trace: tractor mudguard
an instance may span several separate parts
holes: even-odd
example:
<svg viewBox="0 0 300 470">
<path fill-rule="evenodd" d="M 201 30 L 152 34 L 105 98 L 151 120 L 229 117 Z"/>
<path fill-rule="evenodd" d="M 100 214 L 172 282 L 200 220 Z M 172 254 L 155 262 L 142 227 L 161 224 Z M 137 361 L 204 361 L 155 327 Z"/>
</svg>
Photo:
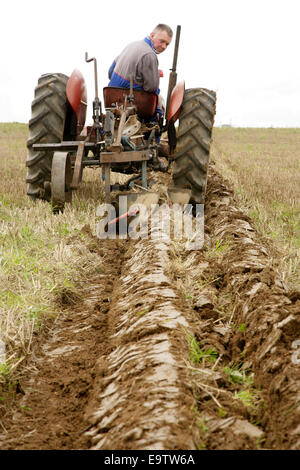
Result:
<svg viewBox="0 0 300 470">
<path fill-rule="evenodd" d="M 175 123 L 179 116 L 181 107 L 183 100 L 185 88 L 185 83 L 183 79 L 182 81 L 177 84 L 174 88 L 171 95 L 169 109 L 167 122 L 169 126 L 169 124 L 172 118 L 173 118 L 173 123 Z"/>
<path fill-rule="evenodd" d="M 66 88 L 66 92 L 67 98 L 72 108 L 76 115 L 77 121 L 77 135 L 79 135 L 83 128 L 85 123 L 86 118 L 87 104 L 87 91 L 85 81 L 83 76 L 79 70 L 75 69 L 72 73 L 68 81 Z"/>
</svg>

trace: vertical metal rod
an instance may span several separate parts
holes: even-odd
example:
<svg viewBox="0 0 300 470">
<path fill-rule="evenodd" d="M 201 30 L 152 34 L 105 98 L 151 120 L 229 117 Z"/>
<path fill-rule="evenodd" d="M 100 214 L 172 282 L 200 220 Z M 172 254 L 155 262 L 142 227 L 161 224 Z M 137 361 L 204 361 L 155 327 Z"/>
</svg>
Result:
<svg viewBox="0 0 300 470">
<path fill-rule="evenodd" d="M 145 160 L 143 161 L 142 162 L 142 186 L 144 189 L 145 191 L 147 188 L 147 178 L 146 180 L 147 172 L 147 161 Z"/>
<path fill-rule="evenodd" d="M 100 140 L 100 136 L 101 132 L 100 131 L 100 119 L 102 115 L 102 109 L 98 94 L 98 81 L 97 66 L 97 62 L 96 58 L 88 58 L 88 54 L 86 51 L 85 56 L 85 61 L 88 62 L 94 61 L 94 68 L 95 90 L 95 98 L 93 102 L 93 118 L 94 122 L 93 126 L 95 130 L 96 134 L 96 138 L 97 144 Z M 100 147 L 98 144 L 97 148 L 97 152 L 96 154 L 98 158 L 100 154 Z"/>
<path fill-rule="evenodd" d="M 105 179 L 105 197 L 106 203 L 110 203 L 111 202 L 110 185 L 110 163 L 106 163 L 102 165 L 104 166 Z"/>
<path fill-rule="evenodd" d="M 131 72 L 130 77 L 130 89 L 129 98 L 130 106 L 133 106 L 134 99 L 133 88 L 133 75 Z"/>
<path fill-rule="evenodd" d="M 94 68 L 95 84 L 95 97 L 98 98 L 99 98 L 98 93 L 98 82 L 97 65 L 97 61 L 95 57 L 94 60 Z"/>
<path fill-rule="evenodd" d="M 88 62 L 94 61 L 94 70 L 95 88 L 95 98 L 98 99 L 98 83 L 97 66 L 97 62 L 96 58 L 88 58 L 88 54 L 86 51 L 85 56 L 85 61 Z"/>
<path fill-rule="evenodd" d="M 169 82 L 168 87 L 167 98 L 166 111 L 165 115 L 167 121 L 168 118 L 169 109 L 170 103 L 170 98 L 173 90 L 176 85 L 177 79 L 177 74 L 176 72 L 178 55 L 181 26 L 179 25 L 177 26 L 175 44 L 174 50 L 173 61 L 172 69 L 170 69 Z"/>
<path fill-rule="evenodd" d="M 172 71 L 175 72 L 177 67 L 178 52 L 179 46 L 180 37 L 181 29 L 181 25 L 177 25 L 176 34 L 175 44 L 174 51 L 173 62 Z"/>
</svg>

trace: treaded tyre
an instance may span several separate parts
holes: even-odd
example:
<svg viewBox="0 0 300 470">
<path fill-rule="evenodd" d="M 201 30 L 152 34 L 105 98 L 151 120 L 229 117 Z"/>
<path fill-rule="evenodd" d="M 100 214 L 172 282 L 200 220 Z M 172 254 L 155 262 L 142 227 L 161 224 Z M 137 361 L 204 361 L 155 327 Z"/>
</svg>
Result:
<svg viewBox="0 0 300 470">
<path fill-rule="evenodd" d="M 63 74 L 58 73 L 56 74 L 46 74 L 41 76 L 35 89 L 35 96 L 31 106 L 32 112 L 31 118 L 29 122 L 29 137 L 27 143 L 28 152 L 26 161 L 27 171 L 26 183 L 28 183 L 27 190 L 27 194 L 34 199 L 39 198 L 49 200 L 51 192 L 50 187 L 53 152 L 49 151 L 37 151 L 32 148 L 33 144 L 40 143 L 56 143 L 63 140 L 67 109 L 66 87 L 69 77 Z"/>
<path fill-rule="evenodd" d="M 177 142 L 174 158 L 173 178 L 174 186 L 191 189 L 191 202 L 204 204 L 207 180 L 207 175 L 210 152 L 211 139 L 216 109 L 216 92 L 202 88 L 193 88 L 185 91 L 180 115 Z"/>
</svg>

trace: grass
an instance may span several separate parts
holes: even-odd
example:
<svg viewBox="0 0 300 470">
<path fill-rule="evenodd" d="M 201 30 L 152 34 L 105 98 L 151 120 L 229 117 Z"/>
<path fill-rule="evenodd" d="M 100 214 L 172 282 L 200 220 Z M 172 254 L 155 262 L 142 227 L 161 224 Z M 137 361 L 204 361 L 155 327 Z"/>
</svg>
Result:
<svg viewBox="0 0 300 470">
<path fill-rule="evenodd" d="M 228 244 L 227 242 L 223 244 L 218 239 L 215 246 L 208 250 L 207 256 L 210 258 L 213 257 L 221 257 L 230 250 L 231 246 L 229 242 Z"/>
<path fill-rule="evenodd" d="M 235 399 L 239 400 L 243 403 L 246 408 L 254 408 L 253 395 L 250 390 L 242 390 L 238 392 L 235 392 L 233 395 L 233 399 Z"/>
<path fill-rule="evenodd" d="M 49 204 L 39 200 L 35 202 L 31 201 L 26 194 L 26 144 L 28 129 L 26 124 L 10 123 L 0 125 L 0 254 L 0 338 L 5 348 L 6 361 L 0 366 L 0 382 L 4 383 L 15 375 L 21 360 L 30 353 L 34 335 L 42 329 L 47 322 L 62 312 L 66 305 L 75 301 L 81 285 L 96 273 L 101 271 L 101 258 L 95 254 L 92 248 L 93 240 L 86 232 L 82 231 L 82 227 L 89 226 L 94 230 L 96 206 L 102 200 L 104 193 L 99 170 L 85 169 L 83 185 L 74 196 L 72 205 L 67 205 L 64 214 L 54 215 Z"/>
<path fill-rule="evenodd" d="M 213 348 L 205 349 L 201 349 L 199 343 L 196 338 L 192 335 L 188 335 L 189 348 L 190 352 L 190 359 L 191 363 L 198 363 L 198 364 L 202 363 L 206 361 L 211 362 L 215 362 L 218 356 L 218 352 L 214 349 Z"/>
<path fill-rule="evenodd" d="M 299 181 L 300 169 L 299 147 L 300 143 L 300 129 L 251 129 L 229 128 L 214 128 L 211 156 L 216 163 L 216 167 L 232 184 L 242 209 L 251 217 L 258 230 L 265 236 L 273 240 L 281 256 L 281 268 L 283 279 L 292 289 L 299 289 L 300 283 L 300 189 Z"/>
<path fill-rule="evenodd" d="M 238 366 L 226 366 L 223 370 L 226 375 L 231 383 L 236 384 L 244 385 L 244 384 L 248 385 L 252 385 L 253 383 L 253 373 L 248 374 Z"/>
</svg>

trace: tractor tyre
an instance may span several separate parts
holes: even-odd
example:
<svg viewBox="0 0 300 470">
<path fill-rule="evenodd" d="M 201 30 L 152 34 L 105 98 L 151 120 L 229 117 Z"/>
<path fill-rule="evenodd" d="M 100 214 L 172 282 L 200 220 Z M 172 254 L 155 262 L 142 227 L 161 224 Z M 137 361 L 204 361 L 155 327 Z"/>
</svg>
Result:
<svg viewBox="0 0 300 470">
<path fill-rule="evenodd" d="M 56 74 L 46 74 L 41 76 L 35 89 L 35 96 L 31 107 L 32 111 L 31 118 L 29 122 L 29 137 L 27 143 L 28 152 L 26 161 L 27 171 L 26 182 L 28 183 L 27 190 L 27 194 L 33 199 L 39 198 L 49 200 L 51 195 L 51 171 L 53 151 L 38 151 L 33 149 L 33 144 L 42 143 L 57 143 L 63 140 L 67 110 L 67 106 L 66 87 L 69 77 L 63 74 L 58 73 Z"/>
<path fill-rule="evenodd" d="M 203 204 L 205 197 L 210 150 L 212 133 L 216 108 L 216 92 L 202 88 L 194 88 L 185 90 L 179 122 L 176 148 L 174 156 L 173 179 L 174 186 L 182 188 L 187 188 L 192 189 L 190 202 Z"/>
</svg>

